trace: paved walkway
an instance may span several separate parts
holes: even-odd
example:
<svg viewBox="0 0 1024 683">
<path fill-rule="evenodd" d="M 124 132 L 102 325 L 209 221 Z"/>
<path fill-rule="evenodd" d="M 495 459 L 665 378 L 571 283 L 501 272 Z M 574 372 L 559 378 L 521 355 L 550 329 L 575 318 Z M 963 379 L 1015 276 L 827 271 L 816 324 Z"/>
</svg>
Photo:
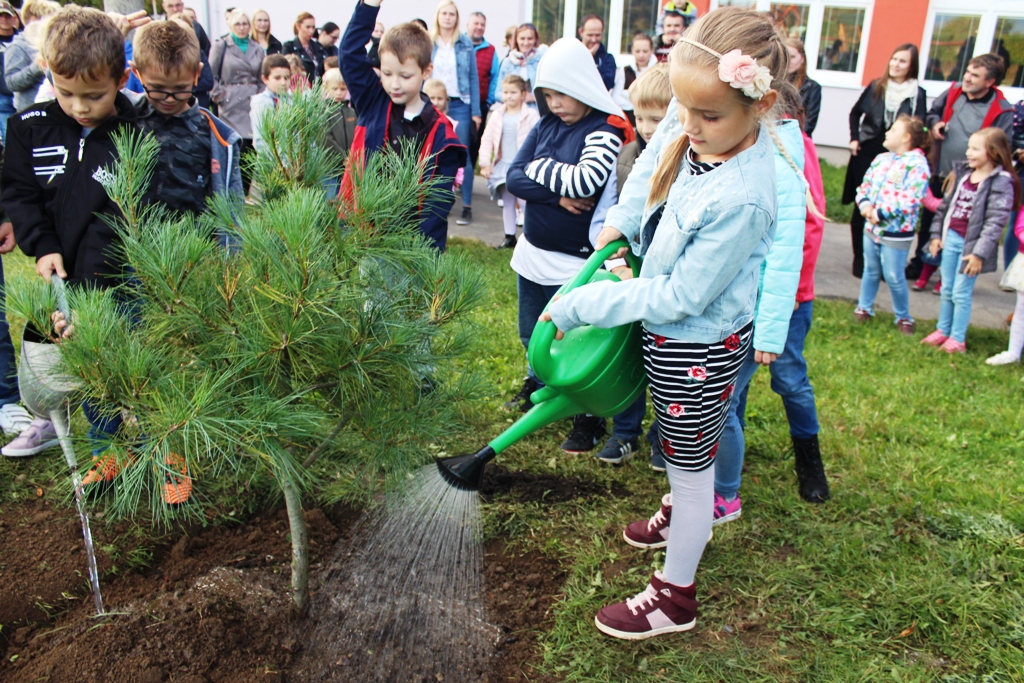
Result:
<svg viewBox="0 0 1024 683">
<path fill-rule="evenodd" d="M 827 223 L 816 272 L 816 295 L 820 298 L 834 298 L 855 301 L 859 293 L 860 281 L 850 274 L 852 257 L 849 226 L 844 224 Z M 474 185 L 473 222 L 467 226 L 456 226 L 455 219 L 461 213 L 461 202 L 457 201 L 449 220 L 449 235 L 477 239 L 495 247 L 503 238 L 501 209 L 488 196 L 485 179 L 477 177 Z M 1005 328 L 1005 320 L 1015 306 L 1014 294 L 1002 292 L 997 288 L 1001 271 L 981 276 L 975 290 L 971 323 L 976 326 L 999 329 Z M 939 297 L 930 293 L 910 291 L 911 314 L 919 320 L 936 320 L 939 312 Z M 882 284 L 876 304 L 876 310 L 891 312 L 891 303 L 887 288 Z"/>
</svg>

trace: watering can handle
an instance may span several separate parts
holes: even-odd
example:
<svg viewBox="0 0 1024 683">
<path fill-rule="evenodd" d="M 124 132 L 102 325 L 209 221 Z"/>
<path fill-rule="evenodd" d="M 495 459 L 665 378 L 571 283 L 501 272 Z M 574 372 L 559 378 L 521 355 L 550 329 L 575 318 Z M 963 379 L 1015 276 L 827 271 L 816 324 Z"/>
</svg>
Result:
<svg viewBox="0 0 1024 683">
<path fill-rule="evenodd" d="M 70 324 L 71 320 L 66 290 L 66 285 L 63 279 L 58 276 L 54 273 L 51 280 L 56 299 L 57 309 L 65 316 L 65 320 Z"/>
<path fill-rule="evenodd" d="M 625 246 L 628 250 L 627 259 L 635 277 L 640 274 L 641 260 L 631 250 L 627 241 L 623 240 L 617 240 L 608 244 L 600 250 L 593 253 L 584 264 L 578 273 L 564 286 L 560 289 L 559 294 L 563 295 L 580 286 L 587 284 L 601 266 L 619 249 Z M 537 360 L 550 358 L 550 349 L 558 330 L 552 321 L 542 321 L 537 323 L 533 334 L 537 347 Z"/>
</svg>

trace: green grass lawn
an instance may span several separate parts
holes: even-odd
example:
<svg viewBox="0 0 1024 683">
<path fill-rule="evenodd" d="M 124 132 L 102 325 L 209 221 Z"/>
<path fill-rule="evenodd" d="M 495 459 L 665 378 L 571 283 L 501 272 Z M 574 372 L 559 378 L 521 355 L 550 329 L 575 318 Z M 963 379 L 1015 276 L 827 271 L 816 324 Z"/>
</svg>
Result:
<svg viewBox="0 0 1024 683">
<path fill-rule="evenodd" d="M 841 201 L 846 172 L 846 166 L 835 166 L 822 160 L 820 164 L 826 201 L 826 216 L 828 220 L 840 223 L 849 223 L 852 209 L 852 205 L 843 205 Z"/>
<path fill-rule="evenodd" d="M 852 321 L 847 303 L 820 301 L 806 351 L 818 399 L 826 466 L 834 499 L 822 507 L 804 504 L 797 495 L 786 417 L 764 371 L 755 376 L 747 412 L 747 465 L 742 492 L 745 510 L 740 519 L 717 528 L 697 574 L 701 612 L 696 631 L 637 644 L 603 637 L 592 624 L 598 608 L 638 593 L 665 555 L 631 548 L 620 537 L 623 524 L 655 513 L 668 482 L 647 467 L 646 455 L 620 468 L 602 465 L 589 455 L 567 456 L 557 448 L 569 424 L 549 428 L 498 457 L 506 468 L 578 477 L 626 487 L 633 495 L 546 505 L 497 500 L 486 507 L 486 527 L 491 535 L 505 533 L 525 548 L 538 549 L 558 559 L 570 574 L 552 632 L 542 635 L 545 666 L 572 681 L 1010 681 L 1024 677 L 1024 479 L 1020 444 L 1024 436 L 1021 368 L 988 368 L 982 359 L 1006 347 L 1006 333 L 971 329 L 968 355 L 952 358 L 899 335 L 889 325 L 859 326 Z M 490 273 L 493 304 L 479 313 L 482 351 L 473 363 L 495 383 L 493 398 L 475 414 L 474 442 L 452 447 L 474 447 L 501 431 L 510 419 L 498 407 L 519 385 L 525 366 L 516 336 L 514 276 L 507 266 L 509 254 L 460 241 Z"/>
<path fill-rule="evenodd" d="M 541 635 L 543 668 L 570 681 L 901 681 L 1024 681 L 1024 507 L 1022 373 L 1020 366 L 990 368 L 982 360 L 1007 346 L 1006 332 L 971 329 L 965 356 L 950 357 L 897 334 L 891 325 L 855 325 L 845 302 L 816 302 L 815 320 L 806 351 L 818 400 L 822 445 L 834 499 L 822 506 L 805 505 L 798 497 L 785 415 L 764 371 L 755 376 L 747 409 L 747 454 L 742 518 L 717 528 L 697 574 L 701 611 L 695 631 L 639 643 L 617 641 L 599 634 L 592 621 L 599 607 L 638 593 L 665 555 L 631 548 L 620 537 L 623 524 L 652 515 L 668 485 L 664 477 L 647 468 L 646 454 L 622 467 L 604 466 L 588 455 L 568 456 L 558 449 L 569 423 L 547 428 L 498 457 L 504 468 L 580 478 L 627 489 L 631 496 L 594 496 L 556 504 L 528 503 L 498 496 L 484 508 L 487 536 L 504 535 L 520 548 L 544 552 L 565 567 L 568 578 L 555 609 L 553 629 Z M 440 446 L 450 453 L 475 449 L 507 427 L 514 417 L 498 408 L 518 387 L 524 372 L 523 350 L 516 335 L 515 278 L 508 266 L 510 253 L 455 239 L 451 248 L 466 252 L 488 272 L 489 302 L 475 314 L 479 347 L 464 364 L 484 378 L 489 397 L 470 405 L 465 418 L 470 428 Z M 35 496 L 35 488 L 60 475 L 59 455 L 19 461 L 0 459 L 0 503 Z M 8 277 L 27 277 L 32 268 L 23 257 L 5 257 Z"/>
</svg>

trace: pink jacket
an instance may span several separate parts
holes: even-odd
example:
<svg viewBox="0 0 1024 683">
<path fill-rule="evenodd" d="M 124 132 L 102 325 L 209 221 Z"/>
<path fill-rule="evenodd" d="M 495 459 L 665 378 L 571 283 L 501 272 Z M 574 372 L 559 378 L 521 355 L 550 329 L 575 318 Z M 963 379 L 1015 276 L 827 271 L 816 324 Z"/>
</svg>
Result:
<svg viewBox="0 0 1024 683">
<path fill-rule="evenodd" d="M 806 218 L 802 265 L 796 300 L 799 304 L 815 299 L 814 288 L 814 273 L 820 250 L 825 220 L 815 216 L 808 210 Z M 805 153 L 804 173 L 808 182 L 810 194 L 821 215 L 825 215 L 826 205 L 825 196 L 819 161 L 815 145 L 809 136 L 803 134 Z"/>
<path fill-rule="evenodd" d="M 505 105 L 501 104 L 491 111 L 481 141 L 479 153 L 479 161 L 481 168 L 491 167 L 495 163 L 502 158 L 501 143 L 503 120 L 506 109 Z M 521 147 L 528 133 L 540 121 L 540 116 L 534 108 L 523 105 L 520 110 L 520 114 L 517 129 L 517 146 Z"/>
<path fill-rule="evenodd" d="M 1024 254 L 1024 210 L 1021 210 L 1018 214 L 1014 229 L 1014 234 L 1018 239 L 1019 243 L 1018 252 Z"/>
</svg>

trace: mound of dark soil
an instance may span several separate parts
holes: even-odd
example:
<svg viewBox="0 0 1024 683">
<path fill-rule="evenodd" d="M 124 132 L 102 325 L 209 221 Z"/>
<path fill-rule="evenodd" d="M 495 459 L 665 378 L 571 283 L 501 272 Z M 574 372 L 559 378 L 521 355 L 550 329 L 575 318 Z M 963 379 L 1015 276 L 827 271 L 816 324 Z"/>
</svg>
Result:
<svg viewBox="0 0 1024 683">
<path fill-rule="evenodd" d="M 86 565 L 78 519 L 73 510 L 37 501 L 0 510 L 0 677 L 4 683 L 109 681 L 119 683 L 244 683 L 293 680 L 292 668 L 302 650 L 307 624 L 294 622 L 289 615 L 290 544 L 284 510 L 269 511 L 239 525 L 192 529 L 172 543 L 154 550 L 154 561 L 146 571 L 110 574 L 111 558 L 99 552 L 103 597 L 110 616 L 95 620 L 85 575 Z M 565 578 L 556 561 L 534 552 L 518 553 L 501 538 L 488 543 L 484 560 L 488 619 L 500 633 L 486 682 L 541 680 L 529 664 L 537 658 L 536 635 L 550 625 L 552 605 Z M 347 510 L 326 512 L 316 509 L 306 512 L 311 548 L 311 589 L 315 602 L 323 563 L 331 558 L 335 545 L 345 537 L 358 516 Z M 93 531 L 98 548 L 123 539 L 118 530 L 96 521 Z M 573 482 L 561 485 L 567 490 L 578 490 Z M 117 547 L 122 556 L 133 549 Z"/>
</svg>

